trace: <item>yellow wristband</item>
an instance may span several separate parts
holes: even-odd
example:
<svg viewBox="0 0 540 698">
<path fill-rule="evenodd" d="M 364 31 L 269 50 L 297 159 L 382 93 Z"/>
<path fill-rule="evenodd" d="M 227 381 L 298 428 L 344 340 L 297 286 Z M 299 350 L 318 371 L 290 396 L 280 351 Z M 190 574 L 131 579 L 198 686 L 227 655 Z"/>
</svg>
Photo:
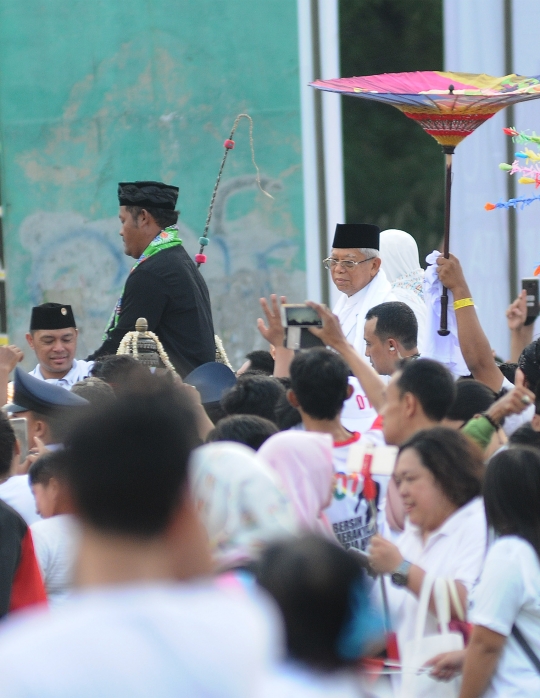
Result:
<svg viewBox="0 0 540 698">
<path fill-rule="evenodd" d="M 466 307 L 470 306 L 474 306 L 474 302 L 472 298 L 466 298 L 455 301 L 454 300 L 453 306 L 454 310 L 457 310 Z"/>
</svg>

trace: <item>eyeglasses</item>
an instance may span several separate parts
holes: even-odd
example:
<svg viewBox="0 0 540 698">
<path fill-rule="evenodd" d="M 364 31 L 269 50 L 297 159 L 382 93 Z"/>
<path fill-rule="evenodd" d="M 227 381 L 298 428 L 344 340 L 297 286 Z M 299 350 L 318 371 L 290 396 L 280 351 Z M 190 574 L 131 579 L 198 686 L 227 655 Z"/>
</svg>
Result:
<svg viewBox="0 0 540 698">
<path fill-rule="evenodd" d="M 323 260 L 323 265 L 327 270 L 331 270 L 335 268 L 339 263 L 344 269 L 352 270 L 356 266 L 375 258 L 371 257 L 366 259 L 358 262 L 350 260 L 339 260 L 332 258 L 328 258 Z"/>
</svg>

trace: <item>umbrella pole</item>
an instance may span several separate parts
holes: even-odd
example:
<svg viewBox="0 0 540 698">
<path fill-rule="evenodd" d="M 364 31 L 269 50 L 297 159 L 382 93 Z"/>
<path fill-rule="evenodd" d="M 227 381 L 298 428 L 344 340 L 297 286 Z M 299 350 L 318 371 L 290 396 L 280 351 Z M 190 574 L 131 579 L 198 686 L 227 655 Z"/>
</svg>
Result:
<svg viewBox="0 0 540 698">
<path fill-rule="evenodd" d="M 445 217 L 444 232 L 443 255 L 445 258 L 449 258 L 450 217 L 451 207 L 451 190 L 452 168 L 452 157 L 455 150 L 455 146 L 443 146 L 443 151 L 445 154 L 445 162 L 446 166 L 445 177 Z M 438 331 L 438 335 L 445 336 L 449 335 L 447 316 L 448 310 L 448 289 L 444 286 L 441 298 L 441 308 L 440 327 Z"/>
</svg>

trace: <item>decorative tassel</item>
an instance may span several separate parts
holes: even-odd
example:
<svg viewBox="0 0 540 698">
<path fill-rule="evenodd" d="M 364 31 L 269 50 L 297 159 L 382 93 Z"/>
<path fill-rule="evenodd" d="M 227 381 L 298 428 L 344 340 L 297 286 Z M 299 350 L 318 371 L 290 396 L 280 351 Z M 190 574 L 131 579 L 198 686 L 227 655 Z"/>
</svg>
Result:
<svg viewBox="0 0 540 698">
<path fill-rule="evenodd" d="M 208 213 L 202 237 L 199 239 L 200 247 L 199 254 L 195 255 L 195 261 L 198 267 L 207 261 L 207 257 L 204 253 L 204 248 L 208 243 L 208 232 L 216 197 L 217 192 L 227 157 L 229 151 L 235 147 L 235 143 L 233 136 L 239 123 L 240 119 L 245 118 L 249 120 L 249 136 L 252 162 L 256 170 L 256 182 L 261 192 L 272 200 L 274 198 L 262 188 L 260 180 L 260 172 L 255 160 L 253 136 L 253 119 L 247 114 L 239 114 L 235 120 L 228 139 L 224 140 L 224 153 L 212 195 Z"/>
<path fill-rule="evenodd" d="M 485 204 L 484 208 L 489 211 L 498 208 L 508 209 L 509 208 L 518 208 L 518 207 L 522 210 L 525 206 L 529 205 L 534 201 L 540 199 L 540 195 L 528 198 L 523 196 L 511 199 L 505 202 L 500 201 L 496 204 L 488 203 Z"/>
</svg>

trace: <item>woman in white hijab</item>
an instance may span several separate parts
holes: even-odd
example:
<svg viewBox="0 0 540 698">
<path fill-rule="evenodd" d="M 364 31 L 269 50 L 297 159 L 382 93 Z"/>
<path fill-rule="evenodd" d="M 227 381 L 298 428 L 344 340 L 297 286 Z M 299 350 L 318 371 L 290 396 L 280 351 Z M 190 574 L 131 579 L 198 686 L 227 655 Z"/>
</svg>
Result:
<svg viewBox="0 0 540 698">
<path fill-rule="evenodd" d="M 424 270 L 420 267 L 418 247 L 413 237 L 404 231 L 392 229 L 381 232 L 380 237 L 380 256 L 382 260 L 382 267 L 391 285 L 392 291 L 398 300 L 407 304 L 414 312 L 418 322 L 418 347 L 421 354 L 425 344 L 425 337 L 427 318 L 427 311 L 423 296 L 423 286 Z"/>
<path fill-rule="evenodd" d="M 216 569 L 220 572 L 248 566 L 255 561 L 268 543 L 299 534 L 299 528 L 292 504 L 287 497 L 277 476 L 260 456 L 243 444 L 228 442 L 217 442 L 199 447 L 193 453 L 191 461 L 191 488 L 201 520 L 207 531 Z"/>
</svg>

